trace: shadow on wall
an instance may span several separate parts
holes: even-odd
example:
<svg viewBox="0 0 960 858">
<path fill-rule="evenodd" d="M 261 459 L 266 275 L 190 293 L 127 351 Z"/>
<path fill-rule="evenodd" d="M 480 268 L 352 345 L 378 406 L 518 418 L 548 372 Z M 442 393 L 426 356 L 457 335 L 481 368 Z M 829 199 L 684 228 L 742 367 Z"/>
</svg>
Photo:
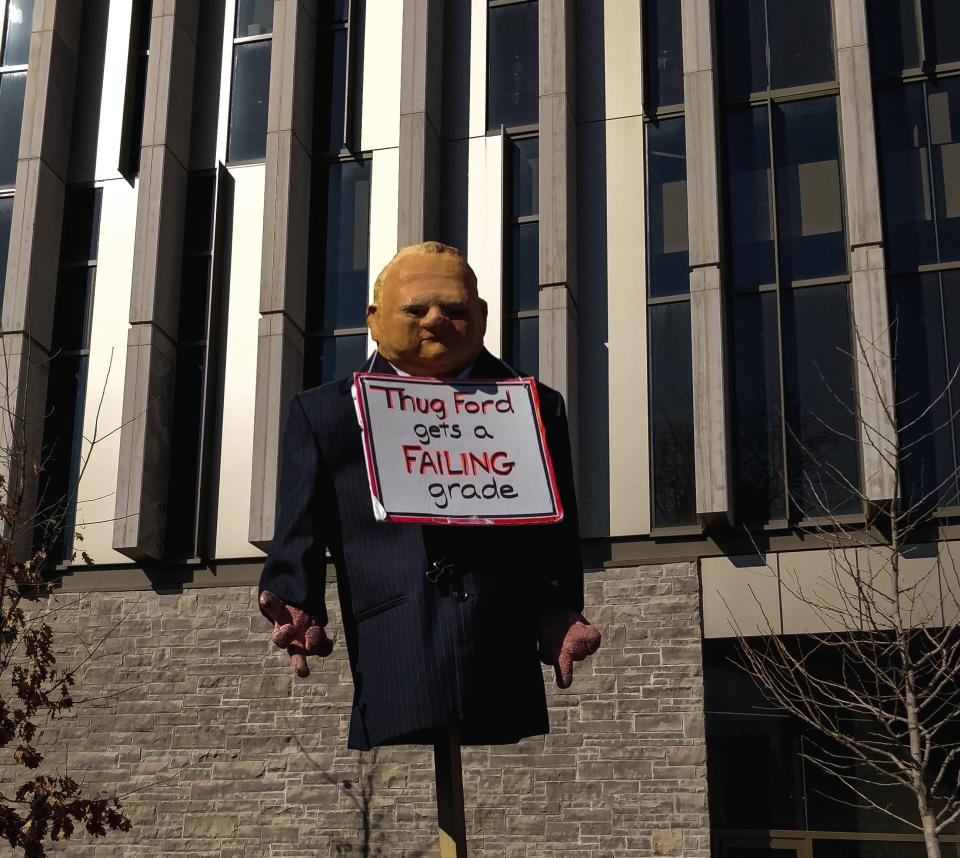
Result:
<svg viewBox="0 0 960 858">
<path fill-rule="evenodd" d="M 606 536 L 610 531 L 609 369 L 608 340 L 608 282 L 606 142 L 606 121 L 581 122 L 577 128 L 578 183 L 577 188 L 578 212 L 577 216 L 579 315 L 579 504 L 581 512 L 581 529 L 583 537 Z M 577 104 L 590 106 L 590 117 L 604 117 L 606 113 L 606 84 L 604 64 L 604 3 L 593 0 L 578 0 L 576 8 L 577 72 Z"/>
</svg>

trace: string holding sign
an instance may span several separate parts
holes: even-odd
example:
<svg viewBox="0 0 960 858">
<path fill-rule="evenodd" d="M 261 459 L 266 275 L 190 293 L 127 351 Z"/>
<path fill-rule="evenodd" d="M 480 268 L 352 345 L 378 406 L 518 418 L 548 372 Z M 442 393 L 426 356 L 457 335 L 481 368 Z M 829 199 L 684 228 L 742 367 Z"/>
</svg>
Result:
<svg viewBox="0 0 960 858">
<path fill-rule="evenodd" d="M 529 524 L 561 521 L 563 513 L 540 413 L 536 382 L 533 378 L 459 381 L 355 372 L 354 383 L 373 507 L 377 520 L 442 524 Z"/>
</svg>

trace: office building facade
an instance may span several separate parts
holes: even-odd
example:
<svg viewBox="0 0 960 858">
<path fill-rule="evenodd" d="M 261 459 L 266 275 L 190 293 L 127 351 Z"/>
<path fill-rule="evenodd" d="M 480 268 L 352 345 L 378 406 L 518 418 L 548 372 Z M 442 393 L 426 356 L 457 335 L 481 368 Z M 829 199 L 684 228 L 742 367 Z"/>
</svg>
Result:
<svg viewBox="0 0 960 858">
<path fill-rule="evenodd" d="M 128 792 L 133 831 L 68 847 L 76 855 L 429 854 L 434 842 L 431 752 L 396 748 L 361 757 L 344 749 L 351 688 L 342 641 L 306 682 L 293 680 L 255 607 L 256 581 L 274 529 L 279 443 L 286 404 L 295 392 L 353 372 L 371 349 L 363 318 L 376 275 L 401 245 L 437 238 L 465 252 L 490 310 L 487 348 L 564 393 L 571 419 L 587 577 L 587 616 L 604 630 L 604 648 L 579 670 L 572 691 L 550 693 L 551 734 L 515 746 L 464 750 L 465 790 L 472 854 L 496 856 L 919 856 L 915 832 L 831 800 L 802 758 L 804 730 L 765 705 L 734 665 L 732 620 L 747 628 L 765 611 L 785 636 L 823 631 L 784 582 L 818 580 L 830 562 L 810 528 L 828 513 L 866 528 L 895 495 L 924 498 L 929 523 L 909 559 L 948 581 L 956 556 L 960 427 L 953 408 L 960 343 L 960 6 L 951 0 L 30 0 L 0 2 L 0 275 L 8 407 L 36 473 L 8 471 L 59 574 L 56 628 L 66 663 L 95 646 L 78 679 L 89 701 L 48 731 L 63 761 L 92 784 Z M 864 427 L 917 451 L 895 466 Z M 330 585 L 331 633 L 338 636 L 335 590 Z M 960 856 L 960 836 L 950 835 L 943 849 Z M 939 622 L 957 621 L 945 600 Z"/>
</svg>

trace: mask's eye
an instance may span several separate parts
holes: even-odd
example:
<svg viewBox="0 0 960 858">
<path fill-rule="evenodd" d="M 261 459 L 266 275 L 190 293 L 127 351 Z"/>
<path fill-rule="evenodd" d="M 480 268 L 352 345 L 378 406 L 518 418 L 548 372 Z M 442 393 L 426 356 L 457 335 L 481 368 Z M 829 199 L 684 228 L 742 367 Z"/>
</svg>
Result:
<svg viewBox="0 0 960 858">
<path fill-rule="evenodd" d="M 403 312 L 407 315 L 414 318 L 421 318 L 426 315 L 428 308 L 426 305 L 407 305 L 403 307 Z"/>
<path fill-rule="evenodd" d="M 469 314 L 468 306 L 464 304 L 450 304 L 442 306 L 442 312 L 447 319 L 454 320 L 462 320 L 467 318 Z"/>
</svg>

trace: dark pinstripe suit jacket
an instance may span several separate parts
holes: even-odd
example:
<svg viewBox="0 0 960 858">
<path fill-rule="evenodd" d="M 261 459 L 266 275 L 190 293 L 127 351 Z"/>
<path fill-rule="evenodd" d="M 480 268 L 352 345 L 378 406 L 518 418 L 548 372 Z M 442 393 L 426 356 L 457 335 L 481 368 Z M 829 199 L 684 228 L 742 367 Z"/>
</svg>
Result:
<svg viewBox="0 0 960 858">
<path fill-rule="evenodd" d="M 565 512 L 564 521 L 553 525 L 503 527 L 429 526 L 377 522 L 374 518 L 349 378 L 298 393 L 290 403 L 283 439 L 275 532 L 259 585 L 326 622 L 324 548 L 329 548 L 336 569 L 344 632 L 355 687 L 348 747 L 365 750 L 380 744 L 432 742 L 434 729 L 458 722 L 463 744 L 505 744 L 549 731 L 543 679 L 537 653 L 538 617 L 548 607 L 582 610 L 583 576 L 567 426 L 562 396 L 546 386 L 539 386 L 542 414 Z M 505 378 L 514 374 L 485 350 L 470 372 L 473 378 Z M 427 580 L 424 572 L 437 560 L 451 568 L 436 584 Z M 374 359 L 373 371 L 394 371 L 379 355 Z"/>
</svg>

